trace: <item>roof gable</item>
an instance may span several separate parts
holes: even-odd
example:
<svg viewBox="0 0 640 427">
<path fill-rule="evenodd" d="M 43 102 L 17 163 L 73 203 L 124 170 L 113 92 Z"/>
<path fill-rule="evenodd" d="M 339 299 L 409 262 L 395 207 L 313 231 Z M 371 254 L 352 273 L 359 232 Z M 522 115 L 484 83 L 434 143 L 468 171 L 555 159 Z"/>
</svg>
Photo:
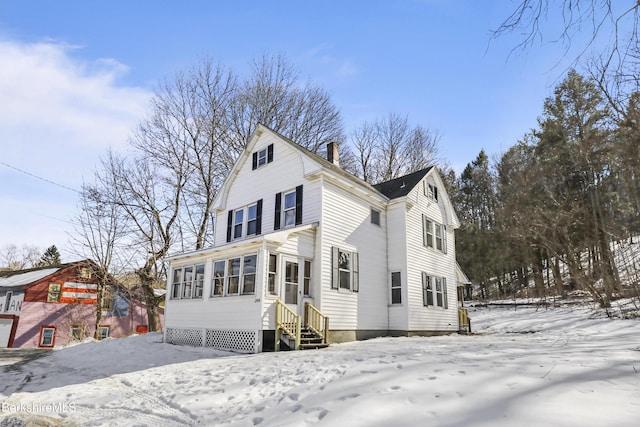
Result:
<svg viewBox="0 0 640 427">
<path fill-rule="evenodd" d="M 405 196 L 420 182 L 433 167 L 433 166 L 384 182 L 374 185 L 373 187 L 389 199 L 393 199 Z"/>
</svg>

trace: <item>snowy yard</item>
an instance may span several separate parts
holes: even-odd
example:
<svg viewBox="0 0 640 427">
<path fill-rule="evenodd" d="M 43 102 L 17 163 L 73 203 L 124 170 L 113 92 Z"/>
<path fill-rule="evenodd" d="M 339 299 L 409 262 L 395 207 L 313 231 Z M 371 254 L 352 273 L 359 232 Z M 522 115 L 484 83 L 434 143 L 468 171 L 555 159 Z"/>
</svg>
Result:
<svg viewBox="0 0 640 427">
<path fill-rule="evenodd" d="M 49 355 L 20 365 L 0 366 L 1 425 L 124 425 L 341 426 L 631 426 L 640 425 L 640 322 L 636 320 L 609 320 L 593 316 L 585 308 L 538 310 L 520 307 L 516 309 L 470 309 L 476 335 L 421 338 L 386 338 L 336 345 L 320 350 L 240 355 L 203 348 L 180 347 L 161 343 L 161 335 L 156 334 L 84 344 L 53 351 Z"/>
</svg>

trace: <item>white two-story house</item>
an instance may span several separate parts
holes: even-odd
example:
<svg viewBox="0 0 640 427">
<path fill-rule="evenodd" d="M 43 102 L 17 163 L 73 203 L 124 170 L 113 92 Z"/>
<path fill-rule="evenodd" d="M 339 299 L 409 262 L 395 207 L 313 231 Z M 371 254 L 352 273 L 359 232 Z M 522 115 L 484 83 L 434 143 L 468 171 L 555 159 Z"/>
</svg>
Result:
<svg viewBox="0 0 640 427">
<path fill-rule="evenodd" d="M 277 348 L 283 343 L 292 348 L 390 335 L 399 336 L 440 334 L 459 331 L 458 321 L 454 232 L 459 222 L 436 169 L 430 168 L 373 186 L 339 168 L 337 144 L 329 144 L 327 159 L 317 156 L 264 126 L 258 126 L 215 199 L 215 242 L 212 248 L 171 256 L 165 315 L 165 340 L 170 343 L 209 346 L 243 352 L 257 352 Z"/>
</svg>

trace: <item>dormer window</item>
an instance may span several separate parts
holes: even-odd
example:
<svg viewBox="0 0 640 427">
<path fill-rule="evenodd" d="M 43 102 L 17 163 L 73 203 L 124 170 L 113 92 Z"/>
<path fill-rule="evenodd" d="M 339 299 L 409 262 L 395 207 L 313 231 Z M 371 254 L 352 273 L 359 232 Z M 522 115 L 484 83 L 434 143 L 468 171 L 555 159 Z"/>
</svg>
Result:
<svg viewBox="0 0 640 427">
<path fill-rule="evenodd" d="M 270 144 L 264 149 L 254 152 L 252 156 L 252 170 L 257 169 L 273 161 L 273 144 Z"/>
</svg>

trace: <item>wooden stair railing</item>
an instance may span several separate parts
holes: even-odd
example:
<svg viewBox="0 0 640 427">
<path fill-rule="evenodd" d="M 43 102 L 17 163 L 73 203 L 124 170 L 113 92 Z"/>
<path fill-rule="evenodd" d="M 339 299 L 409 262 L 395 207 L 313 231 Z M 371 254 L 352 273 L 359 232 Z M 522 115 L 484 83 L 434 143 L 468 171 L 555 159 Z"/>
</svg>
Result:
<svg viewBox="0 0 640 427">
<path fill-rule="evenodd" d="M 304 325 L 318 337 L 322 339 L 322 344 L 329 344 L 328 336 L 329 326 L 329 317 L 320 312 L 316 307 L 309 303 L 305 303 L 304 318 Z"/>
<path fill-rule="evenodd" d="M 290 337 L 295 339 L 295 350 L 300 349 L 301 335 L 301 316 L 300 316 L 290 309 L 278 299 L 276 302 L 276 316 L 275 347 L 275 351 L 280 351 L 281 336 L 282 332 L 286 333 Z"/>
<path fill-rule="evenodd" d="M 275 303 L 276 312 L 275 351 L 279 351 L 285 333 L 294 343 L 293 350 L 309 348 L 320 348 L 328 346 L 329 318 L 312 305 L 305 302 L 304 323 L 302 317 L 286 306 L 279 298 Z"/>
</svg>

